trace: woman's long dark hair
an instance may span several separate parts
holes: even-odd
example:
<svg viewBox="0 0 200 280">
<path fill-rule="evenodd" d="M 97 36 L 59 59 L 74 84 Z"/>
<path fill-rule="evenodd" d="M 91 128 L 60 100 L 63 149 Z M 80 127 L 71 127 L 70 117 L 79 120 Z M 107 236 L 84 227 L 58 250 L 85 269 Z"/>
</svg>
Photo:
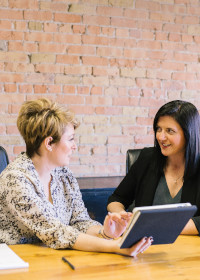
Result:
<svg viewBox="0 0 200 280">
<path fill-rule="evenodd" d="M 184 179 L 192 176 L 196 173 L 200 163 L 200 118 L 199 113 L 196 107 L 192 103 L 184 101 L 178 100 L 173 101 L 169 102 L 162 106 L 158 111 L 155 116 L 153 126 L 155 138 L 154 143 L 157 153 L 157 158 L 158 162 L 157 163 L 161 172 L 166 164 L 166 157 L 162 155 L 160 147 L 156 138 L 157 123 L 160 117 L 165 116 L 170 116 L 180 125 L 183 130 L 185 138 L 186 143 L 185 158 L 185 168 Z"/>
</svg>

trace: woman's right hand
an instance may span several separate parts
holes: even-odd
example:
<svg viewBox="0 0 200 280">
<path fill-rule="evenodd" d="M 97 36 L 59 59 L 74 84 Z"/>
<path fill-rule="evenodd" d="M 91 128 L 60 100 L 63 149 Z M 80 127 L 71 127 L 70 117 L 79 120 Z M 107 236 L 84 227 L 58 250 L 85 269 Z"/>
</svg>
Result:
<svg viewBox="0 0 200 280">
<path fill-rule="evenodd" d="M 116 253 L 124 255 L 131 256 L 135 258 L 139 253 L 143 253 L 144 251 L 150 247 L 153 241 L 153 239 L 152 237 L 146 238 L 148 237 L 145 237 L 140 240 L 140 241 L 135 244 L 130 248 L 122 249 L 120 249 L 119 245 L 119 241 L 120 239 L 112 241 L 115 242 L 113 253 Z"/>
</svg>

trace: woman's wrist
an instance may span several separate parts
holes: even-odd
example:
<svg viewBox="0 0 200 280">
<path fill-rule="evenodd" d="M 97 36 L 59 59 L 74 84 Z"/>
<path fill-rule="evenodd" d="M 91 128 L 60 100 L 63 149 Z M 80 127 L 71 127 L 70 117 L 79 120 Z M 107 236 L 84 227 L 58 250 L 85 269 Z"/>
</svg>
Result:
<svg viewBox="0 0 200 280">
<path fill-rule="evenodd" d="M 113 240 L 113 238 L 107 235 L 104 231 L 104 227 L 102 226 L 99 231 L 98 233 L 100 237 L 108 240 Z"/>
</svg>

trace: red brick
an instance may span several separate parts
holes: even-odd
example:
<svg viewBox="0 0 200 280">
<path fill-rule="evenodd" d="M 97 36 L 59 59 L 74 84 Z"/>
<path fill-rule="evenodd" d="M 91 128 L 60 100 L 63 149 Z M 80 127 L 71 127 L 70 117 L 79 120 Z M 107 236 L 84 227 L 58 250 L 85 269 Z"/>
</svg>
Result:
<svg viewBox="0 0 200 280">
<path fill-rule="evenodd" d="M 79 62 L 79 57 L 74 55 L 75 56 L 70 55 L 72 56 L 68 55 L 57 55 L 56 59 L 56 63 L 72 64 L 78 64 Z"/>
<path fill-rule="evenodd" d="M 91 94 L 94 95 L 102 95 L 103 92 L 102 87 L 98 87 L 94 86 L 91 88 Z"/>
<path fill-rule="evenodd" d="M 69 85 L 65 85 L 63 88 L 63 93 L 68 93 L 72 94 L 75 93 L 75 86 Z"/>
<path fill-rule="evenodd" d="M 187 45 L 186 49 L 190 52 L 192 53 L 196 52 L 197 54 L 199 51 L 199 45 Z"/>
<path fill-rule="evenodd" d="M 25 9 L 23 10 L 30 9 L 38 9 L 38 1 L 34 0 L 28 0 L 30 1 L 24 0 L 9 0 L 9 6 L 10 8 Z"/>
<path fill-rule="evenodd" d="M 110 17 L 108 16 L 109 17 L 101 16 L 95 16 L 83 15 L 83 24 L 90 25 L 102 25 L 107 26 L 105 25 L 110 25 Z"/>
<path fill-rule="evenodd" d="M 57 102 L 62 103 L 60 104 L 65 104 L 69 105 L 74 104 L 79 104 L 84 105 L 85 101 L 84 103 L 84 97 L 80 96 L 74 96 L 76 95 L 69 96 L 71 95 L 58 95 L 57 98 Z"/>
<path fill-rule="evenodd" d="M 165 61 L 163 62 L 162 63 L 162 68 L 165 69 L 176 71 L 183 71 L 185 67 L 185 64 L 184 63 L 180 63 L 174 62 Z"/>
<path fill-rule="evenodd" d="M 81 42 L 81 36 L 78 34 L 74 35 L 68 34 L 64 34 L 58 33 L 60 34 L 55 33 L 54 36 L 54 42 L 58 43 L 62 43 L 62 44 L 66 43 L 73 44 L 80 44 Z"/>
<path fill-rule="evenodd" d="M 180 42 L 181 40 L 181 35 L 179 34 L 174 34 L 170 33 L 169 36 L 169 41 Z"/>
<path fill-rule="evenodd" d="M 77 115 L 81 114 L 80 115 L 84 114 L 82 115 L 92 115 L 94 114 L 94 110 L 95 110 L 94 106 L 84 105 L 85 106 L 81 105 L 77 106 L 79 105 L 74 106 L 76 105 L 70 105 L 70 107 Z"/>
<path fill-rule="evenodd" d="M 159 31 L 163 30 L 163 24 L 162 22 L 152 21 L 145 21 L 141 20 L 143 21 L 138 21 L 137 26 L 137 28 L 141 29 L 144 30 L 142 29 L 153 30 Z"/>
<path fill-rule="evenodd" d="M 148 117 L 137 117 L 137 124 L 144 126 L 152 126 L 153 124 L 153 117 L 149 118 L 150 117 L 146 118 Z"/>
<path fill-rule="evenodd" d="M 19 132 L 16 125 L 8 125 L 10 126 L 6 126 L 6 133 L 9 135 L 13 135 L 11 134 L 15 135 L 19 133 Z"/>
<path fill-rule="evenodd" d="M 57 32 L 57 26 L 58 28 L 57 24 L 51 23 L 44 23 L 44 32 Z"/>
<path fill-rule="evenodd" d="M 175 19 L 174 21 L 175 16 L 174 14 L 166 13 L 167 14 L 158 12 L 156 13 L 152 12 L 151 14 L 150 12 L 150 19 L 152 20 L 166 22 L 170 22 L 174 23 Z"/>
<path fill-rule="evenodd" d="M 109 39 L 106 37 L 102 37 L 87 35 L 83 35 L 82 38 L 83 44 L 88 44 L 103 45 L 108 45 Z"/>
<path fill-rule="evenodd" d="M 69 65 L 64 65 L 64 74 L 77 75 L 91 75 L 92 73 L 92 67 L 90 66 L 84 66 L 76 65 L 78 66 L 72 65 L 73 66 Z"/>
<path fill-rule="evenodd" d="M 107 150 L 105 146 L 96 146 L 92 148 L 92 156 L 94 154 L 95 155 L 99 155 L 97 154 L 102 155 L 106 155 L 107 154 Z"/>
<path fill-rule="evenodd" d="M 1 30 L 8 29 L 6 30 L 12 29 L 12 22 L 10 21 L 5 20 L 1 20 L 0 24 L 0 28 Z"/>
<path fill-rule="evenodd" d="M 144 7 L 148 10 L 157 11 L 155 10 L 160 11 L 161 4 L 153 1 L 146 1 L 140 0 L 136 0 L 135 3 L 135 8 L 138 9 L 143 9 Z"/>
<path fill-rule="evenodd" d="M 119 17 L 123 16 L 123 8 L 113 7 L 97 6 L 97 14 L 103 15 L 101 14 L 111 17 L 115 17 L 113 16 Z"/>
<path fill-rule="evenodd" d="M 94 168 L 94 174 L 98 174 L 115 175 L 119 176 L 120 174 L 120 166 L 116 164 L 114 165 L 108 165 L 104 166 L 100 165 L 95 165 Z"/>
<path fill-rule="evenodd" d="M 44 43 L 39 43 L 39 52 L 52 53 L 65 53 L 66 51 L 66 47 L 67 49 L 66 45 L 58 44 L 60 45 L 56 44 Z"/>
<path fill-rule="evenodd" d="M 161 44 L 160 42 L 152 41 L 146 41 L 140 40 L 142 41 L 138 42 L 138 44 L 137 44 L 139 48 L 143 48 L 147 49 L 146 48 L 154 50 L 152 49 L 161 49 Z"/>
<path fill-rule="evenodd" d="M 163 89 L 168 90 L 183 90 L 184 88 L 184 84 L 182 82 L 176 81 L 163 81 Z"/>
<path fill-rule="evenodd" d="M 110 97 L 106 97 L 92 96 L 86 96 L 85 99 L 86 104 L 92 104 L 96 105 L 94 104 L 101 105 L 112 105 L 112 99 Z"/>
<path fill-rule="evenodd" d="M 40 32 L 31 32 L 29 33 L 25 33 L 25 39 L 26 41 L 30 41 L 35 42 L 35 41 L 42 42 L 51 42 L 53 38 L 52 34 L 48 33 Z"/>
<path fill-rule="evenodd" d="M 102 27 L 101 30 L 102 34 L 108 36 L 114 36 L 115 29 L 110 27 Z"/>
<path fill-rule="evenodd" d="M 174 57 L 175 60 L 183 62 L 183 61 L 186 62 L 196 62 L 198 61 L 198 57 L 197 53 L 196 55 L 194 54 L 180 53 L 176 53 L 175 52 Z"/>
<path fill-rule="evenodd" d="M 64 69 L 65 69 L 64 65 L 54 64 L 38 64 L 36 65 L 35 66 L 35 72 L 38 73 L 64 73 Z"/>
<path fill-rule="evenodd" d="M 172 79 L 175 80 L 180 80 L 185 81 L 192 80 L 196 80 L 196 75 L 191 73 L 182 73 L 178 72 L 180 73 L 176 72 L 178 73 L 172 73 Z"/>
<path fill-rule="evenodd" d="M 24 94 L 11 93 L 8 93 L 4 94 L 0 94 L 1 105 L 3 102 L 4 104 L 15 103 L 21 103 L 25 101 L 24 96 Z"/>
<path fill-rule="evenodd" d="M 47 87 L 44 85 L 34 85 L 34 93 L 38 94 L 36 93 L 38 93 L 42 94 L 47 92 Z"/>
<path fill-rule="evenodd" d="M 18 31 L 27 31 L 28 27 L 27 29 L 27 23 L 24 21 L 16 21 L 15 24 L 15 30 Z"/>
<path fill-rule="evenodd" d="M 90 92 L 90 88 L 86 86 L 87 87 L 82 86 L 78 86 L 77 89 L 77 93 L 79 94 L 88 95 Z"/>
<path fill-rule="evenodd" d="M 34 21 L 32 20 L 44 21 L 48 21 L 52 20 L 53 15 L 52 12 L 46 11 L 39 11 L 25 10 L 24 13 L 24 19 L 26 20 L 30 20 Z"/>
<path fill-rule="evenodd" d="M 68 54 L 72 54 L 87 55 L 95 55 L 96 52 L 95 47 L 91 46 L 86 46 L 82 45 L 82 46 L 75 45 L 71 46 L 70 46 L 66 49 L 68 50 Z"/>
<path fill-rule="evenodd" d="M 199 24 L 199 17 L 197 16 L 176 16 L 176 23 L 183 24 Z"/>
<path fill-rule="evenodd" d="M 113 105 L 116 106 L 133 106 L 138 105 L 138 98 L 128 97 L 117 97 L 113 98 Z"/>
<path fill-rule="evenodd" d="M 88 33 L 87 31 L 88 34 L 99 35 L 101 30 L 102 29 L 98 26 L 89 26 L 87 27 Z"/>
<path fill-rule="evenodd" d="M 16 84 L 6 84 L 4 87 L 5 92 L 12 93 L 12 92 L 16 92 L 17 91 L 17 87 Z"/>
<path fill-rule="evenodd" d="M 21 153 L 21 152 L 25 152 L 26 150 L 25 146 L 15 146 L 13 149 L 14 154 L 17 155 Z"/>
<path fill-rule="evenodd" d="M 72 33 L 72 28 L 71 24 L 58 24 L 58 32 L 63 33 L 61 34 L 65 33 L 72 34 L 73 32 Z"/>
<path fill-rule="evenodd" d="M 79 144 L 78 149 L 79 154 L 84 155 L 92 154 L 91 153 L 91 146 L 84 146 L 86 145 L 80 146 Z"/>
<path fill-rule="evenodd" d="M 144 145 L 148 144 L 152 146 L 153 146 L 154 142 L 154 136 L 152 135 L 144 135 L 140 136 L 135 136 L 134 138 L 134 142 L 137 144 Z"/>
<path fill-rule="evenodd" d="M 120 147 L 117 145 L 111 145 L 113 146 L 109 146 L 107 147 L 108 153 L 108 155 L 112 155 L 115 154 L 115 155 L 120 153 Z"/>
<path fill-rule="evenodd" d="M 118 143 L 131 144 L 133 141 L 133 137 L 131 136 L 127 136 L 122 135 L 118 136 L 108 136 L 108 144 L 120 144 Z"/>
<path fill-rule="evenodd" d="M 86 27 L 82 25 L 74 25 L 72 26 L 73 32 L 73 33 L 77 33 L 84 34 L 86 30 Z"/>
<path fill-rule="evenodd" d="M 18 74 L 14 74 L 10 75 L 10 73 L 6 74 L 7 73 L 0 73 L 0 81 L 4 83 L 17 83 L 24 82 L 24 75 Z"/>
<path fill-rule="evenodd" d="M 141 87 L 154 88 L 161 88 L 161 81 L 159 80 L 153 79 L 149 79 L 137 78 L 136 81 L 137 86 Z"/>
<path fill-rule="evenodd" d="M 0 125 L 0 132 L 1 136 L 2 134 L 6 134 L 6 128 L 7 127 Z M 1 108 L 0 106 L 0 112 L 3 113 L 5 112 L 1 109 Z"/>
<path fill-rule="evenodd" d="M 28 85 L 30 84 L 26 85 L 19 85 L 19 92 L 22 93 L 32 93 L 33 91 L 33 85 Z"/>
<path fill-rule="evenodd" d="M 7 31 L 1 31 L 1 40 L 23 40 L 24 36 L 23 32 Z"/>
<path fill-rule="evenodd" d="M 61 86 L 57 85 L 48 85 L 48 93 L 61 93 Z"/>
<path fill-rule="evenodd" d="M 2 9 L 1 11 L 0 9 L 0 16 L 1 20 L 3 19 L 10 20 L 8 19 L 13 20 L 22 20 L 23 18 L 23 11 L 9 10 Z"/>
<path fill-rule="evenodd" d="M 122 108 L 120 107 L 112 107 L 98 106 L 96 107 L 95 108 L 95 113 L 99 115 L 121 115 L 122 113 Z"/>
<path fill-rule="evenodd" d="M 81 23 L 82 17 L 79 15 L 73 15 L 65 13 L 66 14 L 60 13 L 55 13 L 54 18 L 55 21 L 65 23 Z"/>
</svg>

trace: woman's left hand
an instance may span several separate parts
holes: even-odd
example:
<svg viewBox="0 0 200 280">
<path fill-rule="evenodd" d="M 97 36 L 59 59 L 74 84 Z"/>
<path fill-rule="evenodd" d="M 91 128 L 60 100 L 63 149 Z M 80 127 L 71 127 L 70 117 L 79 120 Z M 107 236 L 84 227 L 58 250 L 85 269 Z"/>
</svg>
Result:
<svg viewBox="0 0 200 280">
<path fill-rule="evenodd" d="M 124 211 L 123 211 L 119 213 L 107 213 L 109 214 L 105 217 L 104 224 L 104 231 L 105 235 L 111 238 L 117 238 L 121 236 L 125 230 L 130 219 L 132 215 L 131 213 L 128 213 Z"/>
</svg>

